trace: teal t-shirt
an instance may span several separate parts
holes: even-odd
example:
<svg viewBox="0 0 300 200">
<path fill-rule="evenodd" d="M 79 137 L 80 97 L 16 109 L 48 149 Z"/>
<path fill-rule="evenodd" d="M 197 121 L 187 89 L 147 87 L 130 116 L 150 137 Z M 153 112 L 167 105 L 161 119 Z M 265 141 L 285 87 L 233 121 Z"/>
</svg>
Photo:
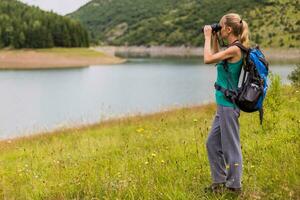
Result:
<svg viewBox="0 0 300 200">
<path fill-rule="evenodd" d="M 232 84 L 235 90 L 238 86 L 239 78 L 242 67 L 243 61 L 243 56 L 240 60 L 234 63 L 229 63 L 228 61 L 228 70 L 231 75 Z M 229 72 L 226 72 L 223 66 L 223 61 L 219 62 L 216 66 L 217 68 L 217 79 L 216 83 L 222 87 L 227 89 L 231 89 L 231 88 L 228 82 L 228 76 L 229 75 L 225 74 Z M 216 90 L 215 92 L 216 102 L 219 106 L 220 105 L 228 107 L 234 107 L 234 104 L 229 101 L 224 95 L 221 91 Z"/>
</svg>

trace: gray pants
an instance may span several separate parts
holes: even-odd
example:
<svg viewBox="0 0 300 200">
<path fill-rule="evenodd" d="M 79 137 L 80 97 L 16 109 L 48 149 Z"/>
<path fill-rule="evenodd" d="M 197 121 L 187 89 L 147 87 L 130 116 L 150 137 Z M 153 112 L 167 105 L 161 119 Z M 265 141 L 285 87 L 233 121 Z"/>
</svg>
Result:
<svg viewBox="0 0 300 200">
<path fill-rule="evenodd" d="M 238 108 L 226 107 L 218 105 L 217 110 L 210 133 L 206 142 L 206 146 L 210 165 L 212 180 L 215 183 L 226 183 L 226 187 L 237 188 L 241 188 L 242 166 L 242 156 L 240 143 L 239 130 L 239 123 L 238 119 L 240 114 L 240 110 Z"/>
</svg>

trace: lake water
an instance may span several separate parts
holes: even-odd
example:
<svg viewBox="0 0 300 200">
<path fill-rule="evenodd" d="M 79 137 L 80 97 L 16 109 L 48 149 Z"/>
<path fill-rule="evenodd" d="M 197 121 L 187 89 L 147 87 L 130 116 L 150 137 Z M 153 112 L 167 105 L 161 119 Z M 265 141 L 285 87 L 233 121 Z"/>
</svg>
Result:
<svg viewBox="0 0 300 200">
<path fill-rule="evenodd" d="M 214 89 L 213 85 L 216 78 L 216 68 L 212 65 L 204 65 L 200 59 L 130 59 L 127 63 L 108 66 L 91 66 L 86 68 L 49 70 L 10 70 L 0 71 L 0 90 L 2 94 L 0 108 L 0 139 L 4 139 L 16 137 L 67 126 L 75 126 L 92 123 L 111 118 L 130 115 L 150 113 L 177 107 L 197 105 L 214 100 Z M 271 65 L 271 70 L 281 76 L 284 83 L 288 83 L 287 76 L 296 65 L 283 65 Z"/>
</svg>

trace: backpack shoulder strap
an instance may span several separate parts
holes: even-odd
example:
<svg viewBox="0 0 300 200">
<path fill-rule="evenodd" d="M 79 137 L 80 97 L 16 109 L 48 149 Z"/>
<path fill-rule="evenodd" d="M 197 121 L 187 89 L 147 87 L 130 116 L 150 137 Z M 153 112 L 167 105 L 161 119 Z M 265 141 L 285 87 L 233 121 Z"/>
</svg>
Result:
<svg viewBox="0 0 300 200">
<path fill-rule="evenodd" d="M 243 52 L 248 53 L 249 52 L 249 48 L 245 47 L 244 45 L 239 42 L 236 42 L 230 45 L 231 46 L 236 46 L 240 48 Z"/>
<path fill-rule="evenodd" d="M 248 59 L 248 55 L 250 51 L 250 48 L 245 47 L 245 46 L 238 41 L 234 42 L 228 46 L 226 47 L 228 48 L 232 46 L 236 46 L 241 49 L 242 53 L 243 59 L 246 60 Z"/>
<path fill-rule="evenodd" d="M 246 71 L 250 71 L 251 70 L 247 67 L 249 63 L 249 54 L 251 49 L 246 47 L 242 44 L 239 42 L 235 42 L 228 46 L 228 47 L 232 46 L 236 46 L 241 49 L 244 62 L 243 60 L 243 64 L 244 68 Z"/>
</svg>

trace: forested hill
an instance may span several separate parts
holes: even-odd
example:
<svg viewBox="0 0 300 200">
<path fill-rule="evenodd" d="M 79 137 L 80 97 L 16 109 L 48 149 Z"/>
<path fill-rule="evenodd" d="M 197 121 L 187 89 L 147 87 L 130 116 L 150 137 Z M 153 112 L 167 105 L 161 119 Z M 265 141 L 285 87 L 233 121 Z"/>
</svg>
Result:
<svg viewBox="0 0 300 200">
<path fill-rule="evenodd" d="M 58 46 L 61 47 L 84 47 L 89 46 L 89 43 L 87 31 L 82 27 L 80 23 L 72 19 L 55 14 L 51 12 L 45 12 L 36 7 L 29 6 L 16 0 L 0 0 L 0 48 L 6 47 L 21 48 L 42 48 Z"/>
<path fill-rule="evenodd" d="M 300 5 L 298 0 L 225 0 L 125 0 L 93 0 L 75 12 L 70 14 L 70 17 L 80 20 L 89 31 L 93 42 L 115 45 L 161 45 L 176 46 L 180 45 L 199 46 L 203 44 L 203 36 L 198 30 L 205 24 L 216 22 L 225 14 L 229 12 L 236 12 L 242 15 L 243 19 L 247 21 L 250 26 L 250 30 L 252 34 L 252 41 L 266 47 L 300 47 L 300 22 L 299 15 Z"/>
</svg>

